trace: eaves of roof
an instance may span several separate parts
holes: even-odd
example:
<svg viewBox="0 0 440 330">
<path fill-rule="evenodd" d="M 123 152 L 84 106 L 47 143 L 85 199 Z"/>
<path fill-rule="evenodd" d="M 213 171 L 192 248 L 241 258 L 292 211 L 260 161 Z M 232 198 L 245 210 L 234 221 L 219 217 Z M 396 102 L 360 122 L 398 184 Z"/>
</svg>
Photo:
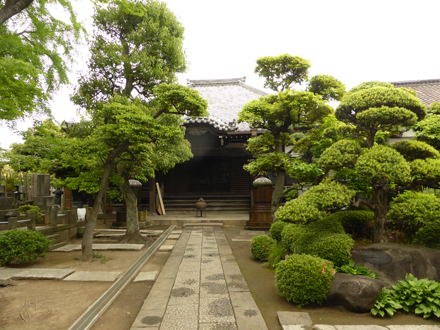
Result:
<svg viewBox="0 0 440 330">
<path fill-rule="evenodd" d="M 187 79 L 187 86 L 190 87 L 212 87 L 238 85 L 262 96 L 267 95 L 269 94 L 265 92 L 248 85 L 245 84 L 246 78 L 247 77 L 242 77 L 240 78 L 219 79 L 201 80 L 191 80 Z"/>
<path fill-rule="evenodd" d="M 440 79 L 430 79 L 426 80 L 415 80 L 411 81 L 391 82 L 396 87 L 403 87 L 410 88 L 416 91 L 419 98 L 425 106 L 429 106 L 432 103 L 440 100 Z"/>
</svg>

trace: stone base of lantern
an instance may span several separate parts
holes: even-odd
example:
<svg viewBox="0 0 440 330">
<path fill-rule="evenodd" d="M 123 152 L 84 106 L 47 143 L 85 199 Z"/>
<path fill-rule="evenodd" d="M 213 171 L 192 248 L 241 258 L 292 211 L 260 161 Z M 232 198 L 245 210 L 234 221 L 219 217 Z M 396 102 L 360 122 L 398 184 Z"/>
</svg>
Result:
<svg viewBox="0 0 440 330">
<path fill-rule="evenodd" d="M 245 227 L 247 229 L 269 229 L 272 224 L 273 221 L 270 209 L 269 210 L 261 209 L 251 209 L 250 212 L 250 220 L 246 222 Z"/>
</svg>

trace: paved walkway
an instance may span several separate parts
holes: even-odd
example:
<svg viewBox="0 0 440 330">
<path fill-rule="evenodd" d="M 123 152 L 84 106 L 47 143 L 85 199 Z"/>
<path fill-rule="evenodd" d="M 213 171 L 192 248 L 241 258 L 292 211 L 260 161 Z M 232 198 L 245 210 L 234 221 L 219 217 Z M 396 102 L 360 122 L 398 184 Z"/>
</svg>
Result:
<svg viewBox="0 0 440 330">
<path fill-rule="evenodd" d="M 186 227 L 173 249 L 169 258 L 162 270 L 143 305 L 131 329 L 178 330 L 267 330 L 265 323 L 241 273 L 221 228 L 205 226 L 201 227 Z"/>
</svg>

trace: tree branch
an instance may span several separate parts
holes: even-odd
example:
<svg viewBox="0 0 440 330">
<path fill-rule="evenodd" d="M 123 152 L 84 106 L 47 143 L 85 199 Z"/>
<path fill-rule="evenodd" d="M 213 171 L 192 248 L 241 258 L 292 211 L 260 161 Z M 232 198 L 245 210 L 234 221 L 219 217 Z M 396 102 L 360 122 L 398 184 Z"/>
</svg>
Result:
<svg viewBox="0 0 440 330">
<path fill-rule="evenodd" d="M 28 7 L 33 1 L 34 0 L 7 0 L 4 7 L 0 9 L 0 25 L 2 24 L 10 18 L 16 15 Z"/>
</svg>

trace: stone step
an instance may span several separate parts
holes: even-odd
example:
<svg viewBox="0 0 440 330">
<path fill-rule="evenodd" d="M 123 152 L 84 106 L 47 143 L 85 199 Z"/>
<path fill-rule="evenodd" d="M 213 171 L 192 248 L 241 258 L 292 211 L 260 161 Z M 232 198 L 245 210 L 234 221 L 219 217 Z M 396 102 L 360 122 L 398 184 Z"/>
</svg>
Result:
<svg viewBox="0 0 440 330">
<path fill-rule="evenodd" d="M 201 221 L 203 222 L 187 223 L 183 224 L 183 227 L 198 227 L 202 226 L 217 227 L 223 227 L 223 223 L 219 222 L 205 222 Z"/>
</svg>

